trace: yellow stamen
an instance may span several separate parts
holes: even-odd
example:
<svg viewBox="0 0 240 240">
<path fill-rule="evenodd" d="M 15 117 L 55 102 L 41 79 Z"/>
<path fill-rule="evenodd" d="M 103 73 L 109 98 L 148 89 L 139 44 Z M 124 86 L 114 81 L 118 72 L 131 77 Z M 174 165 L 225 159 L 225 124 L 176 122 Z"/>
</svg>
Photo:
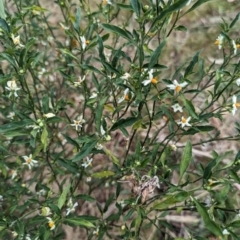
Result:
<svg viewBox="0 0 240 240">
<path fill-rule="evenodd" d="M 85 41 L 86 45 L 87 45 L 91 42 L 88 40 Z"/>
<path fill-rule="evenodd" d="M 129 101 L 130 99 L 128 95 L 125 95 L 124 98 L 126 101 Z"/>
<path fill-rule="evenodd" d="M 240 44 L 236 44 L 236 48 L 240 48 Z"/>
<path fill-rule="evenodd" d="M 107 4 L 107 0 L 103 0 L 102 2 L 105 6 Z"/>
<path fill-rule="evenodd" d="M 240 103 L 237 103 L 236 101 L 235 106 L 236 107 L 238 107 L 236 108 L 240 107 Z"/>
<path fill-rule="evenodd" d="M 79 123 L 79 121 L 75 120 L 75 125 L 78 125 Z"/>
<path fill-rule="evenodd" d="M 27 161 L 28 164 L 32 163 L 31 162 L 31 158 L 28 158 Z"/>
<path fill-rule="evenodd" d="M 48 223 L 49 227 L 50 228 L 51 228 L 55 225 L 53 221 L 51 221 Z"/>
<path fill-rule="evenodd" d="M 152 78 L 151 81 L 151 83 L 155 85 L 156 83 L 157 85 L 157 79 L 156 78 Z"/>
<path fill-rule="evenodd" d="M 182 123 L 186 123 L 187 120 L 183 117 L 182 119 Z"/>
<path fill-rule="evenodd" d="M 178 84 L 175 88 L 176 93 L 177 92 L 180 92 L 181 90 L 181 86 L 179 85 Z"/>
<path fill-rule="evenodd" d="M 219 45 L 219 43 L 220 45 L 219 40 L 216 40 L 214 44 L 217 45 Z"/>
</svg>

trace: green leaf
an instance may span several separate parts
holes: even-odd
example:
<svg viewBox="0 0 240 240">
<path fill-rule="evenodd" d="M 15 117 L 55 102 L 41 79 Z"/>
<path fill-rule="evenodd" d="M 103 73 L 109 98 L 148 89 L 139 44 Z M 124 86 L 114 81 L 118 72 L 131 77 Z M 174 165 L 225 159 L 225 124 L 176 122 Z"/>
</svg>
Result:
<svg viewBox="0 0 240 240">
<path fill-rule="evenodd" d="M 162 11 L 160 13 L 156 18 L 153 23 L 152 26 L 152 27 L 159 21 L 171 14 L 172 12 L 177 11 L 181 9 L 186 5 L 189 0 L 178 0 L 178 1 L 169 6 Z"/>
<path fill-rule="evenodd" d="M 70 189 L 70 185 L 71 187 L 70 183 L 67 187 L 64 187 L 64 189 L 62 193 L 61 194 L 61 195 L 58 200 L 58 208 L 61 209 L 65 203 L 67 198 L 67 195 Z"/>
<path fill-rule="evenodd" d="M 189 65 L 187 67 L 185 71 L 184 76 L 185 78 L 192 73 L 193 69 L 195 65 L 198 61 L 198 57 L 201 51 L 198 51 L 194 56 L 191 61 Z"/>
<path fill-rule="evenodd" d="M 140 119 L 137 117 L 128 117 L 130 118 L 122 119 L 121 119 L 115 123 L 113 125 L 110 130 L 111 131 L 113 131 L 117 129 L 126 127 L 131 126 Z"/>
<path fill-rule="evenodd" d="M 84 144 L 84 145 L 80 152 L 77 154 L 76 155 L 72 160 L 74 162 L 80 161 L 81 160 L 85 157 L 89 155 L 94 147 L 96 146 L 97 142 L 95 139 L 94 141 L 92 141 L 88 143 Z"/>
<path fill-rule="evenodd" d="M 91 176 L 97 178 L 105 178 L 106 176 L 106 178 L 114 175 L 115 173 L 111 171 L 107 170 L 105 171 L 97 172 L 92 174 Z"/>
<path fill-rule="evenodd" d="M 195 109 L 192 103 L 192 102 L 187 99 L 182 95 L 182 99 L 186 108 L 189 113 L 193 118 L 198 119 L 198 117 L 195 111 Z"/>
<path fill-rule="evenodd" d="M 24 120 L 16 122 L 13 122 L 6 124 L 0 126 L 0 133 L 4 133 L 14 130 L 21 129 L 25 127 L 33 124 L 34 122 L 30 119 L 24 119 Z"/>
<path fill-rule="evenodd" d="M 111 151 L 104 147 L 104 151 L 107 155 L 108 156 L 109 156 L 113 163 L 119 166 L 120 164 L 119 165 L 119 160 L 115 157 Z"/>
<path fill-rule="evenodd" d="M 218 70 L 216 70 L 216 80 L 214 86 L 214 95 L 216 95 L 218 87 L 220 86 L 222 79 L 222 78 L 221 76 L 222 72 Z"/>
<path fill-rule="evenodd" d="M 196 206 L 197 210 L 201 216 L 205 224 L 206 228 L 217 236 L 222 236 L 222 232 L 220 228 L 214 221 L 210 219 L 209 215 L 205 207 L 200 204 L 194 197 L 193 200 Z"/>
<path fill-rule="evenodd" d="M 190 141 L 188 141 L 184 149 L 183 157 L 182 158 L 180 164 L 180 175 L 179 182 L 179 184 L 181 180 L 183 176 L 183 175 L 186 171 L 191 161 L 192 157 L 192 145 Z"/>
<path fill-rule="evenodd" d="M 41 135 L 41 143 L 43 144 L 44 152 L 46 152 L 49 141 L 48 140 L 48 133 L 46 125 L 45 125 Z"/>
<path fill-rule="evenodd" d="M 0 0 L 0 18 L 5 20 L 6 18 L 5 9 L 4 11 L 5 8 L 4 7 L 3 0 Z"/>
<path fill-rule="evenodd" d="M 96 201 L 96 199 L 89 195 L 83 194 L 79 194 L 81 195 L 77 195 L 76 198 L 77 199 L 81 199 L 85 201 L 94 202 Z"/>
<path fill-rule="evenodd" d="M 138 0 L 130 0 L 131 5 L 134 11 L 139 18 L 140 15 L 140 5 Z"/>
<path fill-rule="evenodd" d="M 9 32 L 10 32 L 10 29 L 7 23 L 4 19 L 0 18 L 0 28 L 4 30 L 2 31 Z"/>
<path fill-rule="evenodd" d="M 95 228 L 95 225 L 89 221 L 85 220 L 81 217 L 82 218 L 78 217 L 75 217 L 77 218 L 66 218 L 64 219 L 64 223 L 73 225 L 78 226 L 80 226 L 90 228 Z"/>
<path fill-rule="evenodd" d="M 75 21 L 73 25 L 75 30 L 78 32 L 76 33 L 79 33 L 80 27 L 81 12 L 81 11 L 80 7 L 78 7 L 76 12 Z"/>
<path fill-rule="evenodd" d="M 190 193 L 188 192 L 182 191 L 174 195 L 170 196 L 169 196 L 160 202 L 159 201 L 154 203 L 154 205 L 150 210 L 150 211 L 153 210 L 160 210 L 168 208 L 171 206 L 176 204 L 176 203 L 185 201 L 190 195 Z"/>
<path fill-rule="evenodd" d="M 114 33 L 121 36 L 126 39 L 130 41 L 132 41 L 132 37 L 131 33 L 125 30 L 124 30 L 117 26 L 109 24 L 104 23 L 100 25 L 106 30 Z"/>
<path fill-rule="evenodd" d="M 198 0 L 192 7 L 183 14 L 184 15 L 192 11 L 197 8 L 201 5 L 207 2 L 212 1 L 210 0 Z"/>
<path fill-rule="evenodd" d="M 67 141 L 69 143 L 76 147 L 78 149 L 79 148 L 79 144 L 74 140 L 67 135 L 63 133 L 61 133 Z"/>
<path fill-rule="evenodd" d="M 204 170 L 203 179 L 207 181 L 211 176 L 212 174 L 212 169 L 216 166 L 217 162 L 216 159 L 212 159 L 214 160 L 210 161 Z"/>
<path fill-rule="evenodd" d="M 76 60 L 78 60 L 77 57 L 76 57 L 67 49 L 63 49 L 59 48 L 59 50 L 60 50 L 62 54 L 67 55 Z"/>
<path fill-rule="evenodd" d="M 135 211 L 133 208 L 129 210 L 125 216 L 124 215 L 123 221 L 127 221 L 132 215 Z"/>
<path fill-rule="evenodd" d="M 104 107 L 104 105 L 108 98 L 108 96 L 107 96 L 103 98 L 102 98 L 98 104 L 96 110 L 95 118 L 96 120 L 96 128 L 99 132 L 100 130 L 100 128 L 102 120 L 101 117 L 102 119 L 102 114 Z"/>
<path fill-rule="evenodd" d="M 6 53 L 5 54 L 4 52 L 0 54 L 0 60 L 2 60 L 2 59 L 7 61 L 8 62 L 14 67 L 17 69 L 16 63 L 15 60 L 10 54 Z"/>
<path fill-rule="evenodd" d="M 178 31 L 187 32 L 188 29 L 184 26 L 182 25 L 180 25 L 174 28 L 177 32 Z"/>
<path fill-rule="evenodd" d="M 166 39 L 161 42 L 161 43 L 156 49 L 153 53 L 151 57 L 150 56 L 150 61 L 148 67 L 149 70 L 152 69 L 153 66 L 157 63 L 162 50 L 166 43 Z"/>
<path fill-rule="evenodd" d="M 212 126 L 195 126 L 193 127 L 192 127 L 186 131 L 183 132 L 183 135 L 193 135 L 197 133 L 204 132 L 209 132 L 215 130 L 216 130 L 216 128 Z"/>
<path fill-rule="evenodd" d="M 231 23 L 229 27 L 230 28 L 232 28 L 238 20 L 240 16 L 240 14 L 239 12 Z"/>
<path fill-rule="evenodd" d="M 43 111 L 45 114 L 49 112 L 49 98 L 47 94 L 44 94 L 42 98 L 42 105 Z"/>
</svg>

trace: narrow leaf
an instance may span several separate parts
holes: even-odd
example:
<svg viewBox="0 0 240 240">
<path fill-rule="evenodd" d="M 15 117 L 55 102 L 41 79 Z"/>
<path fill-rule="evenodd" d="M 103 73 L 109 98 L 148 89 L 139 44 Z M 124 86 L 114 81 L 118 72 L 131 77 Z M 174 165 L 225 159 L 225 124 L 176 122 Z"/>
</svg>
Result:
<svg viewBox="0 0 240 240">
<path fill-rule="evenodd" d="M 90 142 L 85 144 L 83 148 L 81 150 L 72 160 L 74 162 L 80 161 L 81 160 L 85 157 L 89 155 L 94 147 L 96 146 L 97 142 L 98 141 L 92 141 Z"/>
<path fill-rule="evenodd" d="M 106 30 L 114 33 L 121 36 L 126 39 L 130 41 L 132 40 L 132 36 L 131 36 L 130 32 L 127 31 L 122 29 L 122 28 L 119 27 L 114 25 L 103 23 L 104 24 L 101 24 L 104 29 Z"/>
<path fill-rule="evenodd" d="M 134 11 L 139 18 L 140 15 L 140 5 L 138 0 L 130 0 L 131 5 Z"/>
<path fill-rule="evenodd" d="M 157 22 L 161 20 L 165 17 L 172 13 L 172 12 L 177 11 L 181 9 L 186 5 L 189 0 L 179 0 L 163 10 L 156 18 L 153 23 L 152 26 L 153 27 Z"/>
<path fill-rule="evenodd" d="M 75 21 L 73 25 L 75 30 L 79 33 L 80 25 L 81 14 L 80 7 L 78 7 L 77 10 L 75 18 Z"/>
<path fill-rule="evenodd" d="M 5 20 L 6 18 L 6 16 L 4 8 L 3 0 L 0 0 L 0 18 Z"/>
<path fill-rule="evenodd" d="M 187 67 L 185 71 L 184 76 L 185 78 L 192 73 L 193 69 L 195 65 L 198 61 L 198 57 L 201 51 L 198 51 L 194 56 L 191 61 L 189 65 Z"/>
<path fill-rule="evenodd" d="M 182 98 L 184 102 L 184 104 L 186 108 L 189 113 L 193 118 L 198 119 L 198 117 L 195 111 L 195 109 L 191 101 L 190 101 L 183 96 L 182 97 Z"/>
<path fill-rule="evenodd" d="M 103 98 L 102 98 L 98 104 L 96 110 L 96 115 L 95 113 L 96 119 L 95 117 L 96 121 L 96 127 L 99 132 L 100 130 L 100 128 L 102 120 L 101 117 L 102 119 L 102 114 L 104 107 L 104 105 L 108 98 L 108 96 L 107 96 Z"/>
<path fill-rule="evenodd" d="M 153 53 L 150 59 L 149 65 L 148 67 L 149 71 L 158 61 L 160 55 L 163 48 L 166 43 L 166 38 L 156 49 Z"/>
<path fill-rule="evenodd" d="M 201 216 L 205 224 L 206 228 L 207 228 L 213 233 L 217 236 L 222 236 L 222 232 L 220 228 L 214 221 L 210 219 L 209 215 L 205 207 L 200 204 L 197 200 L 193 198 L 193 200 L 197 208 L 197 210 Z"/>
<path fill-rule="evenodd" d="M 68 185 L 68 186 L 64 188 L 63 193 L 62 191 L 61 195 L 58 200 L 58 208 L 61 209 L 65 203 L 67 198 L 67 195 L 70 189 L 70 186 L 72 185 Z"/>
<path fill-rule="evenodd" d="M 210 0 L 198 0 L 191 8 L 184 13 L 184 15 L 192 11 L 197 8 L 201 5 L 207 2 L 212 1 Z"/>
<path fill-rule="evenodd" d="M 111 171 L 107 170 L 109 171 L 103 171 L 94 173 L 90 176 L 97 178 L 105 178 L 106 176 L 106 178 L 114 175 L 115 173 Z"/>
<path fill-rule="evenodd" d="M 95 225 L 89 221 L 85 220 L 81 218 L 67 218 L 63 220 L 65 221 L 64 222 L 67 224 L 73 224 L 71 225 L 86 227 L 91 228 L 95 228 Z"/>
<path fill-rule="evenodd" d="M 191 161 L 192 157 L 192 145 L 190 141 L 188 141 L 184 149 L 183 157 L 182 157 L 180 165 L 180 173 L 179 184 L 181 180 L 183 176 L 183 175 L 186 171 Z"/>
<path fill-rule="evenodd" d="M 230 28 L 232 28 L 238 20 L 240 16 L 240 14 L 239 12 L 231 23 L 229 27 Z"/>
</svg>

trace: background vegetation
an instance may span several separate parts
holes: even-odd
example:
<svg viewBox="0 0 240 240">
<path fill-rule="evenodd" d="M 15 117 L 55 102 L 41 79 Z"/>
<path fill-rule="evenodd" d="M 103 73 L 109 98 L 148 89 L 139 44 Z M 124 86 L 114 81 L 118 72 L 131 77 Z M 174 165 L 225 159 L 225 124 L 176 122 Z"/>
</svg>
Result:
<svg viewBox="0 0 240 240">
<path fill-rule="evenodd" d="M 239 50 L 240 46 L 239 31 L 240 3 L 236 1 L 181 0 L 131 1 L 70 1 L 10 0 L 0 2 L 0 34 L 1 46 L 0 59 L 1 63 L 0 78 L 1 91 L 0 104 L 1 111 L 0 120 L 0 239 L 155 239 L 239 239 L 240 214 L 239 199 L 240 180 L 239 173 L 239 134 L 240 128 L 238 120 L 240 73 Z"/>
</svg>

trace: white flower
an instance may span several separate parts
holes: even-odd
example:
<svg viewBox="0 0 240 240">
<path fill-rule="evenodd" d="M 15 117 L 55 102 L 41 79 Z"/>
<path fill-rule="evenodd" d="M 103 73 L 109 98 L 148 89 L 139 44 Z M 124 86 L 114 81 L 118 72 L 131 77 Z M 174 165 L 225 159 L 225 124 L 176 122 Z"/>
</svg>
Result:
<svg viewBox="0 0 240 240">
<path fill-rule="evenodd" d="M 87 39 L 83 36 L 80 36 L 81 45 L 83 50 L 84 50 L 89 43 L 89 40 L 85 40 Z"/>
<path fill-rule="evenodd" d="M 51 219 L 53 218 L 47 217 L 46 218 L 48 221 L 48 225 L 50 229 L 51 230 L 55 229 L 55 224 L 53 220 Z"/>
<path fill-rule="evenodd" d="M 171 106 L 172 107 L 174 112 L 180 111 L 178 112 L 183 112 L 182 107 L 177 103 Z"/>
<path fill-rule="evenodd" d="M 119 97 L 118 103 L 120 103 L 124 101 L 125 99 L 125 101 L 129 101 L 130 99 L 129 89 L 127 87 L 124 91 L 124 93 L 122 97 L 120 99 Z"/>
<path fill-rule="evenodd" d="M 47 192 L 46 191 L 45 189 L 41 189 L 40 191 L 36 192 L 36 195 L 39 196 L 45 196 Z"/>
<path fill-rule="evenodd" d="M 11 179 L 13 180 L 17 175 L 17 171 L 13 169 L 11 170 L 10 171 Z"/>
<path fill-rule="evenodd" d="M 65 26 L 64 24 L 60 22 L 59 25 L 60 23 L 61 28 L 65 30 L 69 30 L 69 27 Z"/>
<path fill-rule="evenodd" d="M 95 92 L 93 92 L 91 96 L 90 95 L 89 99 L 93 99 L 97 97 L 97 93 Z"/>
<path fill-rule="evenodd" d="M 104 136 L 106 132 L 101 124 L 100 129 L 101 135 Z"/>
<path fill-rule="evenodd" d="M 31 240 L 31 238 L 30 234 L 26 234 L 25 239 L 26 240 Z"/>
<path fill-rule="evenodd" d="M 71 124 L 70 125 L 75 127 L 77 132 L 79 129 L 80 128 L 82 128 L 82 126 L 85 122 L 85 121 L 82 116 L 83 115 L 79 116 L 77 120 L 73 120 L 73 122 L 75 123 Z"/>
<path fill-rule="evenodd" d="M 218 48 L 221 49 L 223 44 L 224 38 L 224 37 L 221 33 L 216 40 L 215 43 L 217 46 L 218 44 Z"/>
<path fill-rule="evenodd" d="M 170 148 L 174 151 L 178 150 L 177 149 L 177 146 L 173 144 L 170 144 Z"/>
<path fill-rule="evenodd" d="M 228 230 L 226 229 L 225 228 L 222 232 L 223 235 L 229 235 L 230 234 Z"/>
<path fill-rule="evenodd" d="M 121 77 L 122 79 L 127 80 L 132 76 L 128 73 L 126 73 L 122 76 Z"/>
<path fill-rule="evenodd" d="M 232 110 L 232 114 L 235 115 L 237 108 L 240 107 L 240 103 L 237 102 L 237 98 L 234 94 L 232 98 L 233 103 L 232 106 L 233 106 Z"/>
<path fill-rule="evenodd" d="M 47 118 L 51 118 L 55 116 L 56 115 L 52 113 L 49 113 L 42 115 Z"/>
<path fill-rule="evenodd" d="M 97 226 L 96 230 L 93 231 L 93 234 L 97 236 L 99 235 L 99 228 Z"/>
<path fill-rule="evenodd" d="M 82 82 L 84 81 L 86 76 L 84 74 L 83 78 L 80 76 L 79 76 L 77 81 L 75 83 L 74 81 L 74 86 L 77 87 L 81 86 Z"/>
<path fill-rule="evenodd" d="M 18 88 L 15 80 L 11 80 L 13 81 L 8 81 L 7 83 L 7 87 L 5 87 L 9 92 L 10 90 L 9 98 L 13 93 L 15 97 L 18 97 L 17 91 L 21 89 L 19 88 Z"/>
<path fill-rule="evenodd" d="M 189 122 L 191 119 L 191 117 L 188 117 L 186 120 L 182 115 L 181 121 L 177 122 L 179 123 L 176 123 L 180 125 L 181 123 L 181 127 L 184 128 L 186 126 L 191 126 L 189 123 Z"/>
<path fill-rule="evenodd" d="M 42 213 L 40 215 L 44 216 L 48 216 L 52 214 L 51 209 L 48 207 L 42 207 L 41 212 Z"/>
<path fill-rule="evenodd" d="M 112 2 L 109 0 L 104 0 L 101 2 L 105 5 L 110 4 L 111 6 Z"/>
<path fill-rule="evenodd" d="M 92 178 L 91 177 L 87 177 L 86 180 L 86 182 L 91 182 Z"/>
<path fill-rule="evenodd" d="M 238 214 L 237 216 L 240 217 L 240 211 L 239 209 Z"/>
<path fill-rule="evenodd" d="M 94 147 L 98 150 L 102 150 L 103 149 L 103 145 L 99 143 L 96 143 L 98 144 Z"/>
<path fill-rule="evenodd" d="M 232 40 L 232 44 L 234 52 L 234 55 L 236 55 L 237 51 L 237 46 L 234 40 Z"/>
<path fill-rule="evenodd" d="M 25 161 L 26 162 L 22 164 L 25 165 L 27 165 L 29 169 L 30 169 L 35 166 L 37 166 L 38 161 L 37 160 L 33 160 L 32 158 L 32 154 L 28 155 L 30 156 L 23 156 L 23 157 Z"/>
<path fill-rule="evenodd" d="M 180 92 L 182 88 L 186 86 L 186 85 L 189 83 L 185 82 L 179 84 L 177 80 L 175 80 L 172 82 L 174 83 L 166 86 L 170 89 L 173 90 L 178 93 L 179 92 Z"/>
<path fill-rule="evenodd" d="M 16 37 L 15 38 L 13 34 L 12 33 L 11 37 L 13 41 L 14 45 L 21 47 L 23 47 L 25 46 L 21 44 L 20 41 L 20 35 L 19 35 Z"/>
<path fill-rule="evenodd" d="M 157 84 L 157 79 L 153 77 L 153 69 L 151 69 L 148 74 L 149 74 L 149 78 L 148 79 L 143 81 L 142 84 L 145 86 L 151 83 L 155 85 Z"/>
<path fill-rule="evenodd" d="M 80 165 L 83 166 L 85 168 L 86 168 L 90 165 L 91 167 L 93 159 L 91 157 L 90 159 L 87 157 L 86 161 Z"/>
<path fill-rule="evenodd" d="M 72 200 L 72 198 L 70 198 L 67 204 L 68 207 L 70 207 L 66 209 L 66 216 L 70 214 L 70 212 L 74 212 L 76 207 L 78 206 L 78 204 L 76 201 L 73 205 Z"/>
<path fill-rule="evenodd" d="M 14 112 L 10 112 L 7 116 L 7 118 L 14 119 L 15 115 L 15 113 Z"/>
<path fill-rule="evenodd" d="M 236 83 L 239 87 L 240 85 L 240 79 L 239 77 L 236 81 Z"/>
</svg>

